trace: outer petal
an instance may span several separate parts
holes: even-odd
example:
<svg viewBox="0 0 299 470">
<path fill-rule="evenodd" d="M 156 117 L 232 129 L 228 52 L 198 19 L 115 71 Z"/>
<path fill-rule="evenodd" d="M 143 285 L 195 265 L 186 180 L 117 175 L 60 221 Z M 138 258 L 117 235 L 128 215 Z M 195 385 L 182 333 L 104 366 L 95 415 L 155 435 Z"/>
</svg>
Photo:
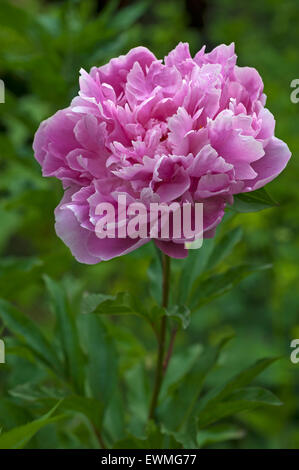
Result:
<svg viewBox="0 0 299 470">
<path fill-rule="evenodd" d="M 279 139 L 275 137 L 273 137 L 265 148 L 265 153 L 264 157 L 257 161 L 252 164 L 253 169 L 259 175 L 253 180 L 245 181 L 247 189 L 249 187 L 253 190 L 258 189 L 265 185 L 271 181 L 284 170 L 291 156 L 291 153 L 286 143 Z"/>
<path fill-rule="evenodd" d="M 197 201 L 203 203 L 203 219 L 204 237 L 206 237 L 206 233 L 216 228 L 221 221 L 224 215 L 225 203 L 224 197 L 216 196 Z"/>
<path fill-rule="evenodd" d="M 79 187 L 74 187 L 66 191 L 60 203 L 55 211 L 55 220 L 56 218 L 55 229 L 57 234 L 70 249 L 73 255 L 79 263 L 92 264 L 100 263 L 101 259 L 93 254 L 90 253 L 87 247 L 88 240 L 92 232 L 81 227 L 72 210 L 66 207 L 65 204 L 70 203 L 72 195 L 78 191 Z"/>
<path fill-rule="evenodd" d="M 42 165 L 47 152 L 48 146 L 51 142 L 56 155 L 62 159 L 67 153 L 78 145 L 78 144 L 73 133 L 74 124 L 73 120 L 69 117 L 70 111 L 70 107 L 57 112 L 50 118 L 42 122 L 42 123 L 36 133 L 33 144 L 33 148 L 35 152 L 35 156 L 39 163 Z"/>
<path fill-rule="evenodd" d="M 169 256 L 173 258 L 181 259 L 182 258 L 186 258 L 188 255 L 188 251 L 189 250 L 185 249 L 184 244 L 179 243 L 175 243 L 171 241 L 169 241 L 155 240 L 155 243 L 158 248 L 164 253 Z"/>
<path fill-rule="evenodd" d="M 236 66 L 234 71 L 237 81 L 242 85 L 250 103 L 255 102 L 261 95 L 263 91 L 263 82 L 261 77 L 255 68 L 249 67 L 240 67 Z"/>
<path fill-rule="evenodd" d="M 70 249 L 73 255 L 79 262 L 87 264 L 95 264 L 101 261 L 111 259 L 118 256 L 124 255 L 134 250 L 147 243 L 149 239 L 133 239 L 129 238 L 121 239 L 116 238 L 112 239 L 107 238 L 101 239 L 97 237 L 93 228 L 86 228 L 87 224 L 84 220 L 84 213 L 87 210 L 77 201 L 77 208 L 76 201 L 71 197 L 83 191 L 77 187 L 73 187 L 66 191 L 64 196 L 61 202 L 55 211 L 55 216 L 56 220 L 55 227 L 57 234 Z"/>
<path fill-rule="evenodd" d="M 142 239 L 136 239 L 128 238 L 120 239 L 116 238 L 114 239 L 110 238 L 100 239 L 93 233 L 88 239 L 88 249 L 90 253 L 96 256 L 100 253 L 101 260 L 106 261 L 114 258 L 120 256 L 127 254 L 137 249 L 150 241 L 146 238 Z"/>
</svg>

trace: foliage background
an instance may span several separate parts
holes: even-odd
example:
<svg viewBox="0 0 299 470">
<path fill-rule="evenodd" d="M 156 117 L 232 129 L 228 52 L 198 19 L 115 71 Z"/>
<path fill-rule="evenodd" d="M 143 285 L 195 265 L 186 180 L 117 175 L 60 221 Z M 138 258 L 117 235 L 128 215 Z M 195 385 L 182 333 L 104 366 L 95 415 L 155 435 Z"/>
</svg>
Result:
<svg viewBox="0 0 299 470">
<path fill-rule="evenodd" d="M 188 41 L 193 54 L 205 43 L 209 50 L 217 44 L 235 42 L 239 65 L 249 65 L 257 68 L 264 80 L 267 105 L 277 119 L 276 135 L 287 142 L 294 156 L 287 169 L 269 188 L 272 195 L 279 203 L 279 207 L 256 213 L 240 214 L 227 222 L 226 227 L 243 226 L 244 237 L 226 261 L 228 265 L 245 260 L 273 263 L 272 269 L 252 275 L 231 292 L 207 305 L 192 317 L 189 329 L 179 334 L 176 347 L 180 351 L 195 343 L 211 344 L 228 332 L 236 332 L 236 337 L 227 347 L 215 372 L 209 376 L 208 385 L 214 385 L 223 377 L 229 376 L 260 357 L 279 355 L 283 358 L 262 375 L 260 382 L 268 386 L 285 404 L 279 408 L 264 408 L 237 416 L 236 421 L 244 431 L 242 439 L 209 445 L 239 448 L 299 448 L 298 418 L 299 366 L 289 360 L 291 339 L 299 337 L 299 297 L 298 180 L 299 176 L 298 157 L 299 144 L 298 121 L 299 104 L 290 102 L 290 82 L 298 76 L 298 38 L 299 9 L 296 0 L 253 0 L 249 2 L 235 2 L 231 0 L 189 1 L 167 0 L 147 2 L 44 1 L 40 0 L 2 1 L 0 7 L 0 77 L 6 85 L 6 103 L 0 105 L 0 226 L 0 296 L 16 305 L 33 319 L 52 338 L 55 330 L 42 277 L 45 273 L 62 282 L 71 297 L 75 298 L 80 289 L 111 294 L 126 290 L 137 292 L 142 302 L 147 298 L 147 271 L 153 254 L 150 247 L 145 247 L 127 256 L 94 266 L 82 266 L 74 260 L 69 251 L 55 235 L 53 212 L 63 193 L 57 181 L 42 178 L 39 166 L 34 160 L 31 144 L 40 121 L 66 105 L 78 90 L 78 69 L 106 63 L 110 58 L 141 44 L 151 48 L 160 59 L 180 41 Z M 0 364 L 0 424 L 6 430 L 27 422 L 31 412 L 22 406 L 9 392 L 24 383 L 40 381 L 40 371 L 26 359 L 7 352 L 7 364 Z M 120 367 L 130 370 L 138 357 L 145 357 L 146 368 L 152 370 L 155 344 L 149 329 L 137 319 L 126 318 L 110 322 L 119 335 L 119 349 L 124 356 Z M 37 434 L 31 445 L 39 447 L 89 446 L 84 430 L 78 439 L 59 440 L 53 424 Z M 0 331 L 0 336 L 10 335 L 6 330 Z"/>
</svg>

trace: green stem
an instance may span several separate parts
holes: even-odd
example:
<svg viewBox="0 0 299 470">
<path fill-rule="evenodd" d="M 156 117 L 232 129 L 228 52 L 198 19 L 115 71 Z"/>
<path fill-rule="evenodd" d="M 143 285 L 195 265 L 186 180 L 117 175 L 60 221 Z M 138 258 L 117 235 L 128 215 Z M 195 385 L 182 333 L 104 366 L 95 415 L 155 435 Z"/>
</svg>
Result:
<svg viewBox="0 0 299 470">
<path fill-rule="evenodd" d="M 97 429 L 95 425 L 93 425 L 93 428 L 97 438 L 100 445 L 101 449 L 105 449 L 107 448 L 103 440 L 101 432 Z"/>
<path fill-rule="evenodd" d="M 153 419 L 157 405 L 160 391 L 163 379 L 163 365 L 165 352 L 165 348 L 167 325 L 167 316 L 163 315 L 161 319 L 161 323 L 160 328 L 158 339 L 158 355 L 157 360 L 155 377 L 155 381 L 149 414 L 149 419 Z M 163 254 L 162 262 L 163 270 L 162 300 L 162 307 L 167 309 L 169 296 L 170 259 L 167 255 Z"/>
</svg>

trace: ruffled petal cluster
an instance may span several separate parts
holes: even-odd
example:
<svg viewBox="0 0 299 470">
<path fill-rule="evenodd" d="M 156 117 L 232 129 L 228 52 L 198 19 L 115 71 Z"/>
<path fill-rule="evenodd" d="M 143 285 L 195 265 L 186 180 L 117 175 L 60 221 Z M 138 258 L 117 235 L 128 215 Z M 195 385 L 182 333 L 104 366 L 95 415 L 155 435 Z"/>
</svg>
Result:
<svg viewBox="0 0 299 470">
<path fill-rule="evenodd" d="M 81 69 L 79 96 L 75 97 L 68 108 L 61 110 L 40 125 L 34 140 L 35 157 L 41 165 L 44 176 L 60 178 L 65 189 L 64 197 L 55 212 L 57 234 L 67 244 L 78 261 L 91 264 L 127 253 L 146 243 L 150 239 L 99 239 L 95 229 L 98 219 L 96 206 L 103 201 L 115 204 L 119 195 L 126 195 L 128 203 L 136 201 L 148 204 L 152 201 L 168 203 L 203 202 L 204 237 L 212 237 L 224 214 L 225 204 L 233 202 L 234 194 L 256 190 L 272 180 L 284 169 L 291 155 L 286 144 L 274 136 L 275 119 L 265 106 L 266 98 L 261 77 L 254 68 L 237 66 L 234 45 L 220 45 L 207 54 L 204 47 L 192 58 L 187 43 L 181 43 L 161 62 L 145 47 L 134 48 L 126 55 L 111 60 L 107 65 L 92 68 L 89 74 Z M 162 251 L 173 257 L 183 257 L 187 255 L 183 239 L 158 238 L 154 241 Z"/>
</svg>

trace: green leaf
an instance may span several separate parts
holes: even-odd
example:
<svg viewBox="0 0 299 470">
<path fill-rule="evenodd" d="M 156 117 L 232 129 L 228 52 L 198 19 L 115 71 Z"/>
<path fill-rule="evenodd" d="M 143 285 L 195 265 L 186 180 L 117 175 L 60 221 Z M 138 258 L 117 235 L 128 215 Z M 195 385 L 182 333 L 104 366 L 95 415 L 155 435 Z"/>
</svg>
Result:
<svg viewBox="0 0 299 470">
<path fill-rule="evenodd" d="M 85 293 L 83 297 L 82 304 L 82 313 L 85 314 L 95 313 L 105 315 L 111 315 L 134 314 L 139 315 L 132 307 L 130 294 L 126 293 L 119 293 L 115 295 L 93 294 Z"/>
<path fill-rule="evenodd" d="M 13 429 L 0 435 L 0 449 L 19 449 L 24 448 L 34 435 L 41 429 L 48 424 L 56 422 L 66 416 L 60 415 L 53 417 L 52 416 L 55 411 L 59 405 L 59 403 L 46 414 L 40 418 L 27 424 Z"/>
<path fill-rule="evenodd" d="M 120 322 L 113 322 L 109 321 L 106 325 L 111 335 L 114 339 L 115 346 L 117 350 L 119 358 L 119 370 L 120 374 L 127 370 L 131 368 L 135 365 L 146 356 L 147 352 L 144 345 L 137 336 L 132 328 L 121 325 Z"/>
<path fill-rule="evenodd" d="M 282 404 L 278 398 L 271 392 L 262 388 L 254 387 L 240 389 L 233 392 L 224 402 L 214 402 L 213 405 L 208 407 L 200 413 L 197 422 L 198 427 L 202 428 L 227 417 L 243 411 L 248 411 L 254 409 L 259 406 L 264 405 L 279 406 Z"/>
<path fill-rule="evenodd" d="M 148 419 L 148 414 L 150 399 L 150 389 L 146 373 L 142 363 L 139 363 L 135 366 L 126 372 L 125 376 L 126 388 L 126 393 L 128 405 L 127 405 L 130 416 L 128 426 L 128 432 L 138 438 L 145 438 L 145 429 Z"/>
<path fill-rule="evenodd" d="M 242 429 L 235 427 L 236 426 L 221 424 L 223 425 L 215 425 L 210 428 L 198 431 L 197 436 L 197 443 L 199 448 L 202 448 L 210 444 L 240 439 L 244 437 L 245 433 Z"/>
<path fill-rule="evenodd" d="M 115 295 L 93 294 L 85 293 L 83 297 L 81 309 L 83 314 L 90 314 L 90 313 L 102 315 L 135 315 L 145 319 L 152 324 L 152 317 L 145 307 L 139 299 L 126 292 L 122 292 Z"/>
<path fill-rule="evenodd" d="M 177 449 L 181 447 L 179 443 L 175 440 L 174 436 L 168 434 L 163 430 L 158 427 L 152 420 L 146 425 L 146 435 L 142 438 L 137 438 L 129 433 L 127 437 L 115 443 L 113 447 L 115 449 Z"/>
<path fill-rule="evenodd" d="M 4 0 L 1 3 L 0 13 L 1 12 L 0 18 L 1 18 L 0 24 L 2 24 L 8 27 L 26 34 L 27 36 L 29 28 L 33 26 L 33 18 L 29 15 L 27 11 L 16 6 Z"/>
<path fill-rule="evenodd" d="M 213 408 L 214 404 L 226 398 L 236 390 L 245 387 L 251 383 L 255 377 L 256 377 L 279 358 L 275 357 L 273 358 L 267 358 L 261 359 L 257 361 L 249 367 L 237 374 L 231 379 L 227 381 L 223 384 L 213 389 L 207 394 L 204 397 L 201 401 L 199 407 L 199 414 L 208 406 Z"/>
<path fill-rule="evenodd" d="M 57 322 L 57 330 L 61 346 L 64 356 L 66 376 L 72 380 L 78 393 L 83 393 L 84 389 L 84 360 L 83 353 L 80 346 L 77 328 L 76 327 L 75 318 L 71 311 L 67 296 L 63 287 L 49 277 L 45 275 L 44 279 L 51 298 Z"/>
<path fill-rule="evenodd" d="M 122 29 L 126 29 L 132 26 L 136 21 L 145 11 L 148 6 L 148 1 L 140 1 L 138 2 L 134 2 L 134 4 L 121 9 L 114 17 L 111 22 L 112 27 L 118 30 Z"/>
<path fill-rule="evenodd" d="M 93 398 L 98 399 L 106 406 L 109 402 L 117 383 L 117 356 L 115 346 L 113 340 L 100 316 L 96 315 L 82 315 L 80 318 L 85 348 L 88 360 L 87 369 L 87 376 L 90 392 Z"/>
<path fill-rule="evenodd" d="M 8 302 L 0 298 L 0 317 L 9 330 L 17 336 L 21 343 L 25 345 L 31 351 L 48 367 L 52 369 L 61 375 L 62 373 L 62 365 L 56 351 L 51 346 L 47 339 L 33 321 L 19 311 Z"/>
<path fill-rule="evenodd" d="M 171 394 L 171 388 L 174 388 L 190 370 L 194 366 L 195 362 L 199 359 L 203 349 L 202 345 L 196 344 L 189 347 L 184 347 L 183 351 L 173 355 L 169 363 L 162 385 L 160 395 L 161 402 L 166 398 L 167 394 Z"/>
<path fill-rule="evenodd" d="M 4 397 L 6 396 L 1 396 L 0 405 L 0 435 L 1 433 L 1 429 L 5 429 L 9 430 L 30 421 L 32 418 L 31 414 L 27 407 L 22 406 L 14 400 L 10 398 Z"/>
<path fill-rule="evenodd" d="M 35 384 L 25 383 L 18 386 L 11 390 L 9 394 L 24 401 L 35 403 L 39 402 L 46 407 L 53 407 L 56 402 L 60 400 L 59 410 L 65 412 L 75 412 L 83 414 L 98 428 L 101 428 L 104 409 L 103 403 L 99 400 L 94 399 L 89 397 L 85 397 L 77 395 L 66 395 L 70 392 L 61 388 L 57 389 L 52 387 L 48 387 L 43 385 L 39 386 Z"/>
<path fill-rule="evenodd" d="M 217 237 L 212 239 L 207 239 L 203 241 L 203 247 L 199 250 L 190 250 L 187 258 L 183 263 L 183 267 L 181 270 L 181 274 L 178 281 L 178 286 L 177 303 L 185 303 L 189 295 L 192 286 L 195 280 L 207 269 L 212 269 L 228 256 L 230 254 L 234 247 L 240 240 L 242 236 L 242 229 L 238 227 L 226 233 L 219 241 Z"/>
<path fill-rule="evenodd" d="M 25 291 L 27 286 L 34 282 L 34 279 L 40 277 L 40 269 L 43 264 L 41 260 L 36 257 L 20 257 L 8 256 L 10 257 L 0 258 L 0 289 L 4 297 L 13 297 L 16 291 L 23 290 Z"/>
<path fill-rule="evenodd" d="M 213 251 L 209 259 L 208 265 L 210 270 L 212 269 L 227 257 L 231 252 L 237 243 L 241 240 L 243 232 L 240 227 L 237 227 L 232 230 L 227 232 L 219 241 L 217 240 Z"/>
<path fill-rule="evenodd" d="M 161 305 L 162 299 L 162 270 L 161 255 L 155 244 L 156 256 L 152 260 L 149 267 L 147 272 L 150 283 L 150 295 L 154 298 L 158 305 Z"/>
<path fill-rule="evenodd" d="M 246 193 L 242 193 L 234 196 L 234 204 L 228 207 L 230 209 L 237 212 L 254 212 L 269 208 L 274 207 L 278 205 L 272 198 L 265 189 L 266 188 L 262 188 L 255 191 Z"/>
<path fill-rule="evenodd" d="M 233 267 L 228 269 L 222 273 L 212 275 L 207 278 L 199 278 L 194 285 L 191 295 L 190 304 L 191 311 L 199 309 L 202 306 L 210 302 L 216 298 L 228 292 L 243 279 L 253 273 L 271 268 L 271 265 L 264 265 L 256 266 L 248 264 Z"/>
<path fill-rule="evenodd" d="M 49 387 L 45 385 L 38 385 L 34 383 L 28 382 L 20 384 L 15 387 L 9 391 L 10 395 L 23 401 L 34 402 L 38 400 L 52 399 L 56 402 L 61 399 L 65 398 L 65 391 L 61 388 L 58 389 L 53 387 Z"/>
<path fill-rule="evenodd" d="M 0 276 L 12 273 L 22 272 L 27 273 L 31 271 L 34 268 L 42 265 L 42 261 L 35 257 L 22 257 L 24 258 L 16 257 L 8 257 L 4 258 L 0 258 Z"/>
<path fill-rule="evenodd" d="M 169 318 L 173 320 L 176 324 L 178 328 L 186 329 L 189 326 L 191 318 L 189 308 L 184 305 L 181 306 L 177 305 L 173 305 L 166 309 L 158 305 L 154 305 L 151 310 L 149 316 L 150 322 L 154 329 L 160 319 L 165 315 Z"/>
<path fill-rule="evenodd" d="M 97 429 L 101 429 L 104 410 L 104 405 L 100 400 L 88 397 L 85 397 L 77 395 L 70 395 L 63 399 L 59 408 L 63 412 L 80 413 L 86 416 L 90 421 Z M 47 403 L 51 403 L 54 399 L 44 399 L 43 401 Z"/>
<path fill-rule="evenodd" d="M 184 305 L 180 306 L 179 305 L 175 305 L 165 310 L 166 315 L 171 318 L 175 320 L 179 325 L 180 327 L 184 329 L 188 328 L 191 319 L 190 312 L 189 308 Z"/>
<path fill-rule="evenodd" d="M 223 384 L 213 389 L 202 398 L 197 409 L 198 423 L 201 427 L 203 427 L 235 412 L 242 411 L 242 403 L 232 403 L 230 409 L 233 411 L 227 415 L 225 413 L 225 407 L 222 403 L 229 401 L 235 392 L 249 385 L 253 380 L 257 376 L 279 358 L 266 358 L 258 361 Z M 253 399 L 248 409 L 251 409 L 255 407 Z"/>
<path fill-rule="evenodd" d="M 190 290 L 195 279 L 203 273 L 206 266 L 208 262 L 209 258 L 214 246 L 214 239 L 204 239 L 202 248 L 198 250 L 189 250 L 187 259 L 180 262 L 182 263 L 181 274 L 178 281 L 177 298 L 177 304 L 184 304 L 188 297 Z"/>
<path fill-rule="evenodd" d="M 218 346 L 206 348 L 201 355 L 192 368 L 175 386 L 169 388 L 169 393 L 165 400 L 161 403 L 158 409 L 158 415 L 166 430 L 179 432 L 185 424 L 187 429 L 190 424 L 189 420 L 192 419 L 195 406 L 202 389 L 206 376 L 212 369 L 216 363 L 221 350 L 231 337 L 227 337 Z"/>
<path fill-rule="evenodd" d="M 243 371 L 239 373 L 231 380 L 230 380 L 223 386 L 218 390 L 217 398 L 221 399 L 227 396 L 234 391 L 239 388 L 245 387 L 251 383 L 253 379 L 263 372 L 266 369 L 279 359 L 279 357 L 273 357 L 271 358 L 264 358 L 257 361 Z"/>
<path fill-rule="evenodd" d="M 124 402 L 121 390 L 118 387 L 114 392 L 112 397 L 105 411 L 105 415 L 103 423 L 103 427 L 108 439 L 113 443 L 120 440 L 124 439 L 125 435 L 125 411 Z"/>
</svg>

